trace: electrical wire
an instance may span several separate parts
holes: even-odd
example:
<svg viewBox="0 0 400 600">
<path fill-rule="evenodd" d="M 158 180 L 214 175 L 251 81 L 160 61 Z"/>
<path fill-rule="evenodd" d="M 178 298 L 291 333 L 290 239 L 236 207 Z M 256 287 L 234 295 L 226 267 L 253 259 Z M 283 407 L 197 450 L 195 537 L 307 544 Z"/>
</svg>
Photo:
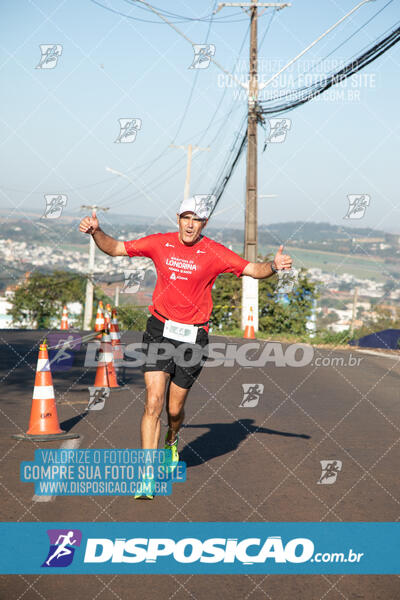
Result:
<svg viewBox="0 0 400 600">
<path fill-rule="evenodd" d="M 400 28 L 396 28 L 387 36 L 380 41 L 376 43 L 365 52 L 357 58 L 338 71 L 308 86 L 292 91 L 287 94 L 289 100 L 282 104 L 274 104 L 276 99 L 265 100 L 260 102 L 262 109 L 260 114 L 277 114 L 294 108 L 305 103 L 319 95 L 331 87 L 341 82 L 364 68 L 373 62 L 400 41 Z"/>
<path fill-rule="evenodd" d="M 180 132 L 188 112 L 190 104 L 192 100 L 193 94 L 196 87 L 199 74 L 199 69 L 196 69 L 196 72 L 189 96 L 183 113 L 175 135 L 173 139 L 172 143 L 173 145 Z M 205 40 L 205 44 L 207 44 L 212 25 L 212 20 L 210 20 Z M 215 9 L 218 0 L 214 0 L 214 5 L 213 9 Z"/>
<path fill-rule="evenodd" d="M 162 25 L 165 23 L 158 21 L 147 19 L 143 19 L 127 14 L 103 4 L 97 0 L 89 0 L 93 3 L 108 11 L 123 17 L 139 22 L 149 23 L 152 24 Z M 215 22 L 223 24 L 228 23 L 234 23 L 243 22 L 248 19 L 232 19 L 232 17 L 243 13 L 239 11 L 233 14 L 228 17 L 224 17 L 214 18 Z M 170 21 L 170 23 L 186 23 L 191 21 L 204 22 L 208 22 L 212 16 L 212 14 L 204 18 L 186 18 L 179 20 L 174 21 Z M 161 10 L 159 14 L 163 14 Z M 137 5 L 135 8 L 139 8 Z"/>
</svg>

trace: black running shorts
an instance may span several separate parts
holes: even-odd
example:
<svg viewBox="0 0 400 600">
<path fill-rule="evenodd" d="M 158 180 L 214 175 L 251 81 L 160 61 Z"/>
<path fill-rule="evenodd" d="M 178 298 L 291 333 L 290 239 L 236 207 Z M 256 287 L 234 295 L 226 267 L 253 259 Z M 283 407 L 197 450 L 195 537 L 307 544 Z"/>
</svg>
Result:
<svg viewBox="0 0 400 600">
<path fill-rule="evenodd" d="M 189 390 L 199 375 L 207 358 L 205 346 L 208 346 L 208 335 L 204 328 L 199 327 L 195 344 L 190 344 L 164 337 L 163 335 L 164 323 L 152 315 L 148 319 L 146 329 L 143 335 L 143 352 L 146 358 L 146 362 L 142 367 L 143 372 L 154 371 L 161 371 L 169 373 L 173 382 L 180 387 Z"/>
</svg>

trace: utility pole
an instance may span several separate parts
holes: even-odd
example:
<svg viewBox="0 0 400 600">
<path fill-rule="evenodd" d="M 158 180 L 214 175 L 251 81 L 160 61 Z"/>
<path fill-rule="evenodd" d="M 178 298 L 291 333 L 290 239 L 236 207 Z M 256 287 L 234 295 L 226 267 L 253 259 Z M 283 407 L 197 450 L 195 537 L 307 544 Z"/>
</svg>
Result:
<svg viewBox="0 0 400 600">
<path fill-rule="evenodd" d="M 184 191 L 184 200 L 190 197 L 190 193 L 191 166 L 192 156 L 195 152 L 200 151 L 210 151 L 210 147 L 203 148 L 190 144 L 186 146 L 184 145 L 176 145 L 172 144 L 168 147 L 175 148 L 184 149 L 188 153 L 187 158 L 187 162 L 186 177 Z"/>
<path fill-rule="evenodd" d="M 83 330 L 89 330 L 93 312 L 93 282 L 92 280 L 94 271 L 95 243 L 93 238 L 90 234 L 89 245 L 89 250 L 88 273 L 86 286 L 85 305 L 84 309 Z M 110 208 L 101 207 L 94 205 L 82 205 L 80 209 L 86 209 L 92 211 L 96 214 L 97 210 L 107 211 Z"/>
<path fill-rule="evenodd" d="M 117 285 L 115 289 L 114 299 L 114 303 L 115 307 L 119 307 L 119 295 L 120 289 L 118 285 Z"/>
<path fill-rule="evenodd" d="M 257 206 L 257 133 L 258 118 L 257 107 L 259 89 L 258 80 L 258 38 L 257 34 L 258 8 L 264 8 L 263 14 L 267 8 L 272 7 L 280 10 L 291 4 L 285 3 L 265 3 L 255 0 L 249 3 L 233 2 L 219 4 L 218 9 L 229 6 L 239 6 L 250 15 L 250 29 L 249 80 L 247 85 L 248 105 L 247 148 L 246 181 L 245 237 L 244 244 L 244 258 L 251 262 L 257 262 L 257 243 L 258 239 Z M 258 331 L 258 280 L 244 276 L 242 280 L 242 329 L 245 328 L 251 306 L 253 311 L 254 330 Z"/>
<path fill-rule="evenodd" d="M 246 209 L 246 225 L 244 251 L 245 258 L 257 260 L 257 119 L 257 104 L 259 91 L 263 89 L 305 54 L 310 49 L 356 11 L 365 4 L 374 0 L 362 0 L 350 11 L 309 45 L 267 81 L 260 86 L 257 81 L 257 18 L 263 14 L 267 8 L 271 7 L 279 10 L 292 5 L 288 3 L 265 3 L 254 0 L 250 2 L 221 2 L 213 13 L 215 14 L 225 7 L 239 7 L 250 15 L 251 21 L 250 60 L 250 75 L 248 84 L 243 84 L 235 75 L 230 73 L 212 56 L 209 61 L 226 74 L 233 81 L 246 90 L 248 97 L 248 145 L 247 168 Z M 246 277 L 242 277 L 242 327 L 244 328 L 249 307 L 253 306 L 254 327 L 258 330 L 258 280 Z M 173 29 L 179 35 L 193 46 L 194 42 L 148 2 L 144 0 L 136 0 L 144 5 Z M 263 12 L 258 15 L 258 8 L 265 8 Z M 250 155 L 254 156 L 252 161 Z"/>
<path fill-rule="evenodd" d="M 352 336 L 354 332 L 355 323 L 356 317 L 357 305 L 359 288 L 356 286 L 354 290 L 353 302 L 352 309 L 352 316 L 350 328 L 350 335 Z"/>
</svg>

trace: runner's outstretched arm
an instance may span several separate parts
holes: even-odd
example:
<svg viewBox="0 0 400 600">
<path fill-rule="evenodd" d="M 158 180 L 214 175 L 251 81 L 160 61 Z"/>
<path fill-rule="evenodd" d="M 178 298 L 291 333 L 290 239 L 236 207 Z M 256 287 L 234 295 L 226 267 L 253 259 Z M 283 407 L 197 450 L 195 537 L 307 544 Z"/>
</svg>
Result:
<svg viewBox="0 0 400 600">
<path fill-rule="evenodd" d="M 278 250 L 274 258 L 274 260 L 266 263 L 254 263 L 250 262 L 245 268 L 242 273 L 242 275 L 249 276 L 258 279 L 263 279 L 272 276 L 276 270 L 286 269 L 290 269 L 292 265 L 292 258 L 288 255 L 282 254 L 283 250 L 283 245 L 281 245 Z M 272 264 L 275 268 L 275 271 L 272 267 Z"/>
<path fill-rule="evenodd" d="M 103 232 L 100 227 L 95 211 L 93 211 L 92 216 L 83 218 L 80 223 L 79 230 L 84 233 L 91 234 L 98 248 L 105 253 L 111 256 L 128 256 L 125 247 L 124 242 L 115 239 Z"/>
</svg>

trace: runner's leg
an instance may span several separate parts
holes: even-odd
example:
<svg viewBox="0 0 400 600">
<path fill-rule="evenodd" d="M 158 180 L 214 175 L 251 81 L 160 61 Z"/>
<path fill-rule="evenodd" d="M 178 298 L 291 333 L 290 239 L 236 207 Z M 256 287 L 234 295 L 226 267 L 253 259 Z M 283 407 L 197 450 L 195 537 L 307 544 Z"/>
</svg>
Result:
<svg viewBox="0 0 400 600">
<path fill-rule="evenodd" d="M 167 393 L 167 401 L 166 405 L 169 429 L 168 430 L 167 441 L 170 443 L 174 442 L 184 419 L 184 407 L 185 401 L 190 390 L 181 387 L 170 381 Z"/>
<path fill-rule="evenodd" d="M 146 400 L 143 417 L 141 423 L 141 434 L 142 448 L 147 449 L 157 449 L 160 435 L 160 417 L 163 407 L 167 383 L 170 375 L 162 371 L 148 371 L 144 373 L 146 389 Z"/>
</svg>

